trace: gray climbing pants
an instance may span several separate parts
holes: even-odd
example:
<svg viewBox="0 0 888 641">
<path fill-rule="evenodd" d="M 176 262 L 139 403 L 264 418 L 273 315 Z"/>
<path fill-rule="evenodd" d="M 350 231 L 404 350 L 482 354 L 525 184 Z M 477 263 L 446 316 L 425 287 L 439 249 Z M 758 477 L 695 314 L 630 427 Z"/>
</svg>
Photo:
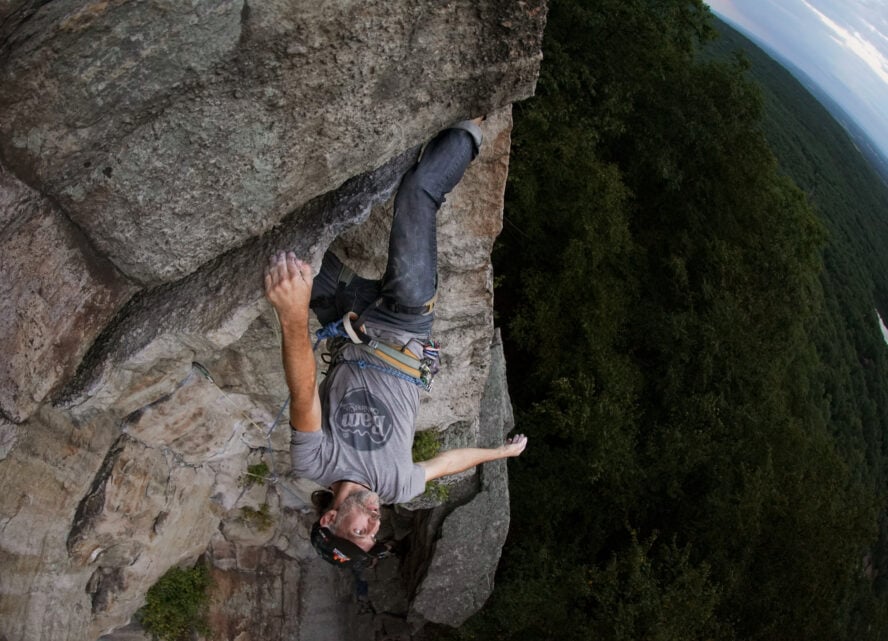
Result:
<svg viewBox="0 0 888 641">
<path fill-rule="evenodd" d="M 381 280 L 366 279 L 356 275 L 346 283 L 340 277 L 344 264 L 329 250 L 324 256 L 321 269 L 313 282 L 311 307 L 323 325 L 335 321 L 351 310 L 362 316 L 362 321 L 383 324 L 419 337 L 429 337 L 434 317 L 433 304 L 437 288 L 437 255 L 436 216 L 447 195 L 461 179 L 467 166 L 477 154 L 480 146 L 480 131 L 472 123 L 460 123 L 457 127 L 444 130 L 428 143 L 419 160 L 403 177 L 395 199 L 386 270 Z"/>
</svg>

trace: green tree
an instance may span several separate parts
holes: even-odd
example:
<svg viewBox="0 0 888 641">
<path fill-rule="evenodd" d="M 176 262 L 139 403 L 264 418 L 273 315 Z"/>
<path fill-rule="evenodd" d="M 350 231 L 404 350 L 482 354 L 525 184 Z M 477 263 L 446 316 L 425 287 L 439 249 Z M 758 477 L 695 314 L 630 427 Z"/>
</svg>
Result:
<svg viewBox="0 0 888 641">
<path fill-rule="evenodd" d="M 506 326 L 506 345 L 519 428 L 532 436 L 532 447 L 511 466 L 513 522 L 491 603 L 458 634 L 464 638 L 495 639 L 878 638 L 878 598 L 861 572 L 863 555 L 875 541 L 879 497 L 868 471 L 881 469 L 882 397 L 855 398 L 859 338 L 837 333 L 847 344 L 831 355 L 825 351 L 839 311 L 833 290 L 822 276 L 827 233 L 802 191 L 782 174 L 761 130 L 766 104 L 741 58 L 721 63 L 699 57 L 698 47 L 712 36 L 708 12 L 701 2 L 681 0 L 600 2 L 555 0 L 550 8 L 538 96 L 516 108 L 504 233 L 496 248 L 497 306 Z M 865 351 L 876 360 L 879 346 L 865 342 Z"/>
</svg>

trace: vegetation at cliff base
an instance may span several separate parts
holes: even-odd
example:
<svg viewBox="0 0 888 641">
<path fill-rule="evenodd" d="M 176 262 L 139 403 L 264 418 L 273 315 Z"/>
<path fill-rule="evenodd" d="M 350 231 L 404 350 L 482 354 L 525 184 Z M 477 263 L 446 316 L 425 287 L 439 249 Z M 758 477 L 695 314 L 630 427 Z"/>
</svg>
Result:
<svg viewBox="0 0 888 641">
<path fill-rule="evenodd" d="M 243 523 L 260 532 L 268 531 L 274 524 L 274 519 L 270 512 L 270 507 L 267 502 L 263 502 L 258 509 L 250 506 L 245 506 L 241 508 L 240 519 Z"/>
<path fill-rule="evenodd" d="M 439 452 L 441 448 L 441 443 L 436 433 L 432 430 L 424 430 L 416 433 L 414 437 L 412 448 L 412 461 L 417 462 L 426 461 L 436 456 Z"/>
<path fill-rule="evenodd" d="M 878 219 L 841 210 L 827 215 L 817 193 L 799 188 L 771 149 L 781 150 L 767 134 L 773 106 L 749 75 L 749 61 L 730 53 L 700 53 L 716 36 L 706 5 L 690 0 L 552 0 L 537 96 L 516 107 L 505 229 L 496 249 L 497 307 L 503 323 L 519 430 L 530 435 L 528 451 L 510 465 L 512 524 L 492 599 L 456 636 L 465 639 L 763 639 L 879 639 L 888 636 L 884 435 L 888 426 L 888 351 L 879 333 L 874 309 L 884 309 L 886 247 L 864 240 Z M 817 184 L 842 182 L 823 160 Z"/>
<path fill-rule="evenodd" d="M 264 486 L 268 480 L 270 475 L 270 468 L 264 461 L 256 464 L 247 465 L 247 472 L 238 479 L 238 487 L 250 488 L 255 485 Z"/>
<path fill-rule="evenodd" d="M 412 458 L 414 462 L 419 462 L 426 461 L 434 457 L 440 452 L 442 445 L 437 433 L 432 430 L 424 430 L 416 433 L 414 439 L 412 447 Z M 435 502 L 443 502 L 447 500 L 450 494 L 450 486 L 442 481 L 427 481 L 423 496 Z"/>
<path fill-rule="evenodd" d="M 208 590 L 211 580 L 206 564 L 199 562 L 192 568 L 172 567 L 147 591 L 145 604 L 137 614 L 137 619 L 144 629 L 157 641 L 186 641 L 192 638 L 195 633 L 208 634 L 207 620 Z"/>
</svg>

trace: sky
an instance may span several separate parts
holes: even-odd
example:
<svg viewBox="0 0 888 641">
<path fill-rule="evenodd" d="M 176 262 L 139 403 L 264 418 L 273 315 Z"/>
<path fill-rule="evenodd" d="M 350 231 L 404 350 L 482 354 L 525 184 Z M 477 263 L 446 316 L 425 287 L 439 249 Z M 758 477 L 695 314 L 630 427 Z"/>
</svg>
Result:
<svg viewBox="0 0 888 641">
<path fill-rule="evenodd" d="M 888 0 L 706 0 L 714 13 L 798 67 L 846 111 L 867 134 L 884 155 L 888 158 Z"/>
</svg>

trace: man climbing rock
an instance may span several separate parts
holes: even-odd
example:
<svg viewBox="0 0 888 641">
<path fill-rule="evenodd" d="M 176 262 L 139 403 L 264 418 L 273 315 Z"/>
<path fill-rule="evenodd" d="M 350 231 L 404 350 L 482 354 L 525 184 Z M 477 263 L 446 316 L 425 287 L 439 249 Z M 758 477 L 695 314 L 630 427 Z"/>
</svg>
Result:
<svg viewBox="0 0 888 641">
<path fill-rule="evenodd" d="M 366 564 L 384 549 L 374 540 L 379 527 L 379 505 L 407 501 L 422 493 L 428 481 L 466 470 L 481 463 L 521 454 L 528 440 L 520 434 L 497 448 L 469 448 L 446 451 L 427 461 L 414 464 L 411 453 L 420 388 L 428 389 L 437 367 L 438 345 L 430 339 L 437 286 L 436 213 L 479 150 L 482 138 L 478 120 L 461 122 L 442 132 L 427 144 L 415 166 L 404 176 L 395 200 L 386 271 L 380 281 L 364 279 L 354 274 L 328 251 L 319 273 L 313 280 L 311 267 L 291 252 L 280 252 L 271 257 L 265 275 L 266 295 L 278 314 L 281 326 L 284 370 L 290 394 L 291 454 L 295 473 L 331 489 L 332 500 L 312 529 L 312 542 L 324 558 L 337 565 Z M 316 365 L 308 328 L 310 308 L 324 327 L 321 335 L 327 339 L 332 365 L 319 389 L 316 380 Z"/>
</svg>

